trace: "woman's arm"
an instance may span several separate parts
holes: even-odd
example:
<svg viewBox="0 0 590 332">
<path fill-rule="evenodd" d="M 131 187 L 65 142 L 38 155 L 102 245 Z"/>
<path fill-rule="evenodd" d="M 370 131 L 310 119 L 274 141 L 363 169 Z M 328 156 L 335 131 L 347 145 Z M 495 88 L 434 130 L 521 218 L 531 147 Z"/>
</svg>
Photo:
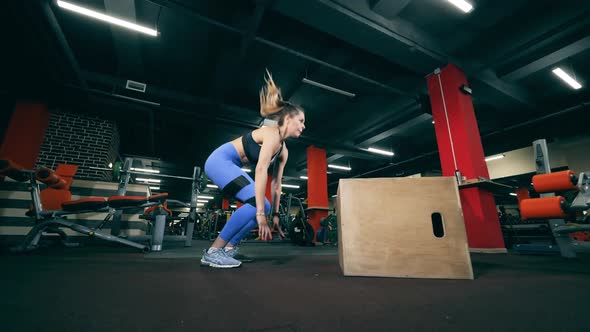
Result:
<svg viewBox="0 0 590 332">
<path fill-rule="evenodd" d="M 288 156 L 288 151 L 285 145 L 280 155 L 279 163 L 273 171 L 273 175 L 271 184 L 272 200 L 273 205 L 270 211 L 276 212 L 280 211 L 279 210 L 282 179 L 285 166 L 287 162 Z"/>
<path fill-rule="evenodd" d="M 268 177 L 268 169 L 273 153 L 279 148 L 280 140 L 278 131 L 274 130 L 262 129 L 262 145 L 255 172 L 255 187 L 256 209 L 256 219 L 259 226 L 259 234 L 262 240 L 271 239 L 271 233 L 267 222 L 264 208 L 265 206 L 265 194 Z"/>
<path fill-rule="evenodd" d="M 272 197 L 272 201 L 274 205 L 272 207 L 273 214 L 272 221 L 273 225 L 273 229 L 276 227 L 281 237 L 283 238 L 287 235 L 282 231 L 280 224 L 280 219 L 278 215 L 280 204 L 280 200 L 282 179 L 284 168 L 286 164 L 288 157 L 288 151 L 285 145 L 280 156 L 280 161 L 278 165 L 273 170 L 273 177 L 271 185 Z M 277 213 L 277 215 L 274 214 Z"/>
</svg>

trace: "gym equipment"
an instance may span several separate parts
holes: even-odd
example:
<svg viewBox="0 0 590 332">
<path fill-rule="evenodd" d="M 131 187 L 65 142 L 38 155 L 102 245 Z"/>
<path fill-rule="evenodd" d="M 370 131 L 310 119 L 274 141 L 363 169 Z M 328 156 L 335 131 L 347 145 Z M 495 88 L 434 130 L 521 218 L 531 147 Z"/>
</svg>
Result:
<svg viewBox="0 0 590 332">
<path fill-rule="evenodd" d="M 304 246 L 313 246 L 314 231 L 311 225 L 309 224 L 307 215 L 306 214 L 301 199 L 295 197 L 291 194 L 289 194 L 287 200 L 287 207 L 286 209 L 289 220 L 287 224 L 288 235 L 290 239 L 294 244 Z M 291 203 L 293 200 L 296 201 L 299 206 L 300 211 L 295 217 L 290 217 Z"/>
<path fill-rule="evenodd" d="M 124 163 L 117 161 L 114 163 L 112 168 L 96 167 L 90 167 L 90 169 L 100 170 L 107 171 L 111 171 L 112 173 L 113 180 L 120 181 L 122 175 L 129 174 L 146 175 L 160 177 L 180 179 L 189 180 L 193 180 L 195 177 L 187 177 L 161 174 L 157 173 L 141 172 L 142 171 L 131 170 L 131 166 L 133 163 L 133 158 L 125 158 Z M 199 188 L 205 188 L 208 182 L 208 178 L 204 172 L 198 174 L 197 178 L 199 182 L 200 180 Z"/>
<path fill-rule="evenodd" d="M 172 178 L 183 180 L 190 180 L 192 184 L 191 189 L 191 201 L 187 203 L 176 200 L 166 200 L 170 206 L 179 206 L 189 208 L 189 214 L 187 218 L 187 226 L 184 235 L 164 235 L 165 226 L 168 221 L 179 220 L 183 218 L 173 217 L 170 214 L 162 213 L 162 206 L 155 215 L 150 214 L 154 211 L 149 211 L 140 218 L 147 220 L 154 225 L 151 237 L 141 236 L 133 236 L 128 238 L 139 241 L 149 239 L 151 242 L 151 251 L 162 251 L 163 240 L 170 241 L 185 241 L 185 247 L 192 247 L 192 236 L 194 231 L 195 225 L 198 221 L 197 214 L 197 200 L 198 194 L 202 188 L 206 187 L 207 181 L 206 177 L 199 167 L 194 167 L 192 176 L 188 177 L 145 172 L 130 170 L 133 163 L 133 158 L 125 158 L 123 165 L 119 163 L 115 163 L 112 170 L 114 176 L 116 172 L 119 176 L 118 195 L 124 195 L 132 174 L 154 177 Z M 111 234 L 117 236 L 120 228 L 121 217 L 122 213 L 117 211 L 113 217 L 111 230 Z M 104 170 L 110 171 L 110 168 L 90 167 L 91 169 Z"/>
<path fill-rule="evenodd" d="M 552 173 L 549 162 L 547 145 L 545 139 L 533 141 L 533 148 L 535 159 L 537 175 L 533 176 L 532 183 L 536 192 L 540 193 L 541 198 L 529 198 L 520 200 L 519 204 L 522 220 L 541 219 L 549 219 L 548 224 L 556 244 L 515 244 L 512 249 L 524 252 L 552 252 L 558 250 L 563 257 L 576 257 L 576 252 L 590 252 L 590 242 L 573 240 L 570 234 L 578 232 L 590 231 L 590 224 L 566 223 L 564 218 L 573 213 L 580 212 L 587 213 L 590 209 L 590 178 L 587 172 L 581 172 L 577 178 L 573 171 L 569 170 Z M 553 192 L 563 192 L 572 190 L 577 192 L 576 196 L 570 204 L 563 196 L 556 196 Z"/>
<path fill-rule="evenodd" d="M 426 177 L 424 178 L 383 178 L 361 179 L 340 179 L 337 197 L 338 243 L 340 268 L 345 276 L 370 276 L 393 277 L 461 279 L 473 279 L 473 275 L 464 221 L 459 196 L 459 191 L 455 177 Z"/>
<path fill-rule="evenodd" d="M 77 232 L 108 241 L 115 242 L 137 248 L 148 252 L 150 247 L 119 237 L 103 233 L 99 230 L 112 216 L 112 209 L 122 210 L 142 208 L 161 203 L 167 198 L 167 194 L 154 195 L 149 197 L 125 196 L 112 196 L 107 199 L 103 198 L 89 198 L 70 201 L 71 196 L 69 189 L 73 176 L 77 170 L 77 166 L 70 165 L 59 165 L 57 172 L 43 168 L 36 171 L 23 169 L 10 161 L 0 161 L 0 174 L 21 182 L 29 181 L 32 201 L 32 208 L 28 215 L 35 217 L 36 223 L 19 246 L 10 249 L 15 252 L 31 251 L 37 247 L 43 233 L 58 233 L 65 244 L 71 246 L 66 240 L 67 236 L 59 227 L 67 227 Z M 97 212 L 110 212 L 98 228 L 92 228 L 66 220 L 66 216 L 71 214 L 94 213 Z M 43 190 L 51 195 L 52 200 L 42 200 L 41 190 L 38 181 L 45 183 L 50 188 Z M 50 207 L 60 206 L 59 210 L 45 210 L 42 202 L 49 202 Z M 63 166 L 64 171 L 59 170 Z M 62 173 L 65 177 L 57 174 Z"/>
<path fill-rule="evenodd" d="M 320 220 L 320 224 L 321 228 L 319 229 L 316 237 L 318 241 L 335 246 L 339 245 L 338 244 L 338 232 L 337 217 L 335 214 L 331 214 L 326 217 Z"/>
</svg>

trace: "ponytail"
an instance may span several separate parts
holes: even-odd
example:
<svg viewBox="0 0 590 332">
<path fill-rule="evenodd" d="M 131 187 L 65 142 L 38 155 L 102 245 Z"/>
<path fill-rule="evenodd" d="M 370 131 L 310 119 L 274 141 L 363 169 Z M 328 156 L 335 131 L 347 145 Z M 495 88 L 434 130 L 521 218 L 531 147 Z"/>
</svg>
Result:
<svg viewBox="0 0 590 332">
<path fill-rule="evenodd" d="M 272 76 L 268 70 L 266 70 L 265 82 L 265 86 L 261 89 L 259 94 L 260 98 L 260 113 L 262 117 L 268 117 L 275 114 L 279 112 L 283 109 L 284 105 L 281 94 L 280 90 L 273 81 Z"/>
</svg>

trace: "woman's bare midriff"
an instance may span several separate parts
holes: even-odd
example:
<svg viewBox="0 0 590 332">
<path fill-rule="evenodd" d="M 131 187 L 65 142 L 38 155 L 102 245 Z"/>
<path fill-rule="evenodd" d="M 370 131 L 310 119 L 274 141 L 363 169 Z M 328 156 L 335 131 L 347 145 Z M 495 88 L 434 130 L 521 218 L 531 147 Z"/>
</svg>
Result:
<svg viewBox="0 0 590 332">
<path fill-rule="evenodd" d="M 234 145 L 234 146 L 238 152 L 241 161 L 243 165 L 249 164 L 249 160 L 246 156 L 242 142 L 242 137 L 239 137 L 230 142 Z M 255 142 L 259 144 L 262 144 L 263 140 L 263 130 L 269 130 L 268 127 L 261 127 L 263 128 L 256 129 L 252 132 L 252 136 Z M 276 153 L 280 147 L 280 145 L 275 152 Z"/>
<path fill-rule="evenodd" d="M 237 151 L 239 155 L 241 161 L 243 165 L 249 164 L 249 161 L 246 156 L 245 153 L 242 142 L 242 137 L 239 137 L 230 142 L 233 144 Z"/>
</svg>

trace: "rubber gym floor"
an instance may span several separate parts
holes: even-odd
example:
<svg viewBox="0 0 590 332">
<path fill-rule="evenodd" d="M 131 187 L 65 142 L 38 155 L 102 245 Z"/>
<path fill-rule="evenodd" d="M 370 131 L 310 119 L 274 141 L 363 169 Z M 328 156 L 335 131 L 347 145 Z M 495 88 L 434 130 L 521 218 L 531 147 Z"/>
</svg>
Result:
<svg viewBox="0 0 590 332">
<path fill-rule="evenodd" d="M 298 247 L 285 243 L 255 243 L 242 245 L 242 251 L 257 260 L 236 269 L 216 269 L 199 266 L 200 252 L 210 244 L 204 241 L 195 241 L 192 248 L 170 247 L 163 252 L 143 254 L 126 247 L 90 244 L 79 248 L 47 247 L 25 254 L 15 255 L 3 250 L 0 259 L 2 268 L 0 295 L 1 331 L 327 331 L 589 331 L 588 314 L 590 310 L 590 256 L 566 259 L 556 255 L 490 254 L 471 254 L 475 280 L 441 280 L 353 277 L 344 277 L 339 270 L 337 249 L 333 247 Z"/>
</svg>

